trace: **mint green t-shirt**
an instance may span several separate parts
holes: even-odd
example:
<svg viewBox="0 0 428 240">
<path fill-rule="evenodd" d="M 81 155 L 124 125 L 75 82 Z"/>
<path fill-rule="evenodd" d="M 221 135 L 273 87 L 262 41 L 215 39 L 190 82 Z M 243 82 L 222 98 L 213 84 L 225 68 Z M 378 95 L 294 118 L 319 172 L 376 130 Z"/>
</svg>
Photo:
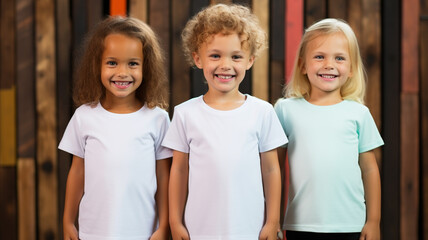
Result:
<svg viewBox="0 0 428 240">
<path fill-rule="evenodd" d="M 360 232 L 365 224 L 366 212 L 363 184 L 358 160 L 359 154 L 376 148 L 384 144 L 372 117 L 367 107 L 354 101 L 346 100 L 334 105 L 326 106 L 319 106 L 311 104 L 303 98 L 291 98 L 289 99 L 281 99 L 275 104 L 275 109 L 284 130 L 289 140 L 287 147 L 288 151 L 290 171 L 290 184 L 287 208 L 284 224 L 284 229 L 296 231 L 323 232 Z"/>
</svg>

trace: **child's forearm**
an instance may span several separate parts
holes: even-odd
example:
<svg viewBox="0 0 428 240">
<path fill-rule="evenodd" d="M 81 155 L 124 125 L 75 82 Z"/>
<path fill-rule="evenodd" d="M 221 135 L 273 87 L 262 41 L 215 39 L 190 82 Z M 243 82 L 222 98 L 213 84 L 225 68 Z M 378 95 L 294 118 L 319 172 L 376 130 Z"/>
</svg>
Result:
<svg viewBox="0 0 428 240">
<path fill-rule="evenodd" d="M 279 226 L 280 214 L 281 190 L 281 176 L 280 169 L 278 161 L 277 150 L 273 150 L 261 154 L 263 183 L 266 201 L 266 224 L 274 224 Z"/>
<path fill-rule="evenodd" d="M 163 229 L 165 231 L 169 231 L 169 221 L 168 198 L 168 191 L 169 177 L 171 162 L 171 158 L 160 160 L 156 160 L 156 166 L 157 186 L 158 186 L 155 198 L 156 198 L 157 208 L 159 219 L 159 229 Z"/>
<path fill-rule="evenodd" d="M 188 171 L 188 154 L 183 153 L 176 151 L 174 151 L 173 161 L 170 174 L 169 193 L 169 209 L 170 213 L 169 220 L 171 227 L 176 224 L 182 224 L 185 203 L 187 195 Z"/>
<path fill-rule="evenodd" d="M 83 195 L 84 189 L 84 159 L 74 156 L 73 158 L 71 167 L 68 175 L 66 187 L 65 202 L 64 209 L 63 224 L 74 224 L 77 216 L 80 201 Z"/>
<path fill-rule="evenodd" d="M 381 192 L 380 175 L 373 150 L 365 153 L 360 154 L 360 165 L 362 172 L 362 178 L 364 186 L 365 198 L 366 202 L 367 222 L 371 222 L 379 224 L 381 216 Z"/>
</svg>

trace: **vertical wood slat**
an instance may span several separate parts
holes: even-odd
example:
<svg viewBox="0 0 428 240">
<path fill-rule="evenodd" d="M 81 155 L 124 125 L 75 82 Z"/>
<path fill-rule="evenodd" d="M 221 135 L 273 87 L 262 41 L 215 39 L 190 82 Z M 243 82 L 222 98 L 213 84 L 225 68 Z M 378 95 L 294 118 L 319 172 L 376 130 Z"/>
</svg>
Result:
<svg viewBox="0 0 428 240">
<path fill-rule="evenodd" d="M 72 85 L 72 64 L 71 59 L 72 53 L 70 52 L 72 39 L 70 14 L 70 2 L 67 0 L 56 0 L 56 36 L 59 43 L 57 47 L 57 68 L 56 81 L 57 85 L 56 89 L 57 93 L 57 111 L 59 112 L 57 120 L 58 127 L 57 134 L 57 141 L 59 142 L 71 117 L 73 104 L 71 99 Z M 64 207 L 66 186 L 66 181 L 71 161 L 71 157 L 69 153 L 57 150 L 58 154 L 58 194 L 59 236 L 63 236 L 63 220 L 62 215 Z M 92 4 L 98 1 L 88 1 L 88 5 L 89 7 L 91 2 Z M 93 14 L 94 19 L 97 11 L 91 11 Z M 86 11 L 79 9 L 79 11 L 85 13 Z"/>
<path fill-rule="evenodd" d="M 303 0 L 286 0 L 285 19 L 285 65 L 285 78 L 288 83 L 291 76 L 298 49 L 303 32 L 303 21 L 304 7 Z"/>
<path fill-rule="evenodd" d="M 336 18 L 346 20 L 349 11 L 353 11 L 348 8 L 348 0 L 328 0 L 328 8 L 327 6 L 328 12 L 328 17 L 332 18 Z"/>
<path fill-rule="evenodd" d="M 127 14 L 127 1 L 125 0 L 110 0 L 110 15 L 113 16 L 119 15 L 122 16 L 126 16 Z"/>
<path fill-rule="evenodd" d="M 148 21 L 148 0 L 130 0 L 129 3 L 129 16 L 132 17 L 139 19 L 147 23 Z M 159 2 L 159 0 L 155 1 L 152 2 Z"/>
<path fill-rule="evenodd" d="M 419 31 L 418 27 L 419 21 L 419 0 L 402 1 L 402 22 L 401 49 L 402 53 L 401 72 L 402 85 L 401 104 L 401 137 L 402 141 L 401 146 L 401 213 L 400 223 L 401 239 L 414 240 L 418 239 L 419 197 L 419 108 L 419 77 L 418 64 L 419 48 L 418 50 Z"/>
<path fill-rule="evenodd" d="M 202 70 L 197 68 L 191 68 L 190 71 L 191 93 L 191 97 L 194 97 L 202 95 L 206 93 L 208 89 Z M 192 17 L 195 15 L 204 8 L 209 6 L 210 4 L 210 0 L 200 0 L 196 1 L 191 1 L 191 6 L 190 17 Z"/>
<path fill-rule="evenodd" d="M 56 63 L 55 48 L 56 44 L 55 39 L 55 2 L 52 0 L 38 0 L 35 5 L 36 27 L 36 107 L 38 116 L 37 127 L 37 150 L 38 202 L 38 222 L 39 228 L 38 235 L 41 240 L 59 238 L 58 229 L 59 228 L 58 221 L 57 163 L 56 106 L 55 91 L 56 93 Z"/>
<path fill-rule="evenodd" d="M 0 235 L 0 239 L 6 239 L 10 240 L 17 239 L 17 217 L 16 180 L 16 167 L 4 167 L 0 167 L 0 187 L 1 191 L 0 198 Z"/>
<path fill-rule="evenodd" d="M 284 58 L 285 50 L 284 42 L 285 40 L 285 2 L 282 0 L 270 0 L 270 11 L 270 38 L 269 42 L 270 68 L 270 85 L 269 100 L 273 105 L 276 101 L 276 100 L 282 96 L 282 90 L 285 84 Z"/>
<path fill-rule="evenodd" d="M 173 97 L 170 104 L 173 107 L 187 100 L 191 97 L 190 87 L 190 76 L 189 78 L 190 69 L 188 63 L 185 61 L 183 61 L 184 57 L 182 50 L 181 43 L 181 32 L 185 25 L 190 15 L 190 0 L 184 0 L 179 2 L 177 1 L 172 1 L 171 6 L 171 15 L 172 19 L 171 32 L 172 36 L 171 49 L 171 80 L 172 78 L 171 87 L 171 94 Z M 172 114 L 172 111 L 169 112 Z"/>
<path fill-rule="evenodd" d="M 35 160 L 32 158 L 18 158 L 17 172 L 18 206 L 18 240 L 36 240 L 36 201 L 35 170 Z"/>
<path fill-rule="evenodd" d="M 382 124 L 382 136 L 385 142 L 382 155 L 384 160 L 381 167 L 382 201 L 381 207 L 382 219 L 381 230 L 383 239 L 396 240 L 400 239 L 400 186 L 400 156 L 400 141 L 401 137 L 399 132 L 400 126 L 400 94 L 400 87 L 401 83 L 400 72 L 400 31 L 399 27 L 394 27 L 400 25 L 401 7 L 401 0 L 390 0 L 386 1 L 382 1 L 382 63 L 382 116 L 384 120 Z"/>
<path fill-rule="evenodd" d="M 421 201 L 422 199 L 421 208 L 423 209 L 422 216 L 421 232 L 422 236 L 420 236 L 421 239 L 428 240 L 428 146 L 428 77 L 428 70 L 426 66 L 428 66 L 428 0 L 420 1 L 421 17 L 419 34 L 420 32 L 420 53 L 421 53 L 419 65 L 420 73 L 421 86 L 420 93 L 421 98 L 420 102 L 421 116 L 421 160 L 421 172 L 422 176 L 421 180 L 422 188 Z"/>
<path fill-rule="evenodd" d="M 34 65 L 35 61 L 34 44 L 34 0 L 16 0 L 16 15 L 17 31 L 16 54 L 17 70 L 16 74 L 17 102 L 17 134 L 18 158 L 35 158 L 35 104 L 34 100 L 35 84 Z"/>
<path fill-rule="evenodd" d="M 16 97 L 15 79 L 16 75 L 15 60 L 15 10 L 15 0 L 2 0 L 0 3 L 0 60 L 0 166 L 16 166 Z"/>
<path fill-rule="evenodd" d="M 269 53 L 268 49 L 265 49 L 256 60 L 252 68 L 252 93 L 254 96 L 267 101 L 269 100 Z M 258 0 L 252 2 L 252 6 L 253 12 L 258 18 L 261 26 L 269 37 L 269 10 L 270 0 Z"/>
<path fill-rule="evenodd" d="M 419 145 L 418 141 L 419 129 L 419 119 L 416 113 L 418 112 L 419 104 L 418 96 L 416 94 L 406 93 L 402 93 L 401 98 L 401 107 L 402 111 L 401 116 L 401 137 L 402 141 L 401 146 L 401 182 L 400 186 L 401 190 L 401 210 L 400 221 L 401 239 L 412 240 L 419 240 L 418 232 L 419 204 Z"/>
<path fill-rule="evenodd" d="M 103 8 L 105 3 L 104 2 L 106 1 L 100 0 L 92 0 L 86 2 L 86 8 L 88 9 L 87 14 L 87 22 L 88 30 L 90 30 L 100 21 L 104 18 L 103 13 Z M 140 0 L 142 1 L 144 0 Z"/>
<path fill-rule="evenodd" d="M 380 24 L 381 20 L 380 13 L 380 0 L 362 0 L 362 10 L 365 14 L 360 18 L 362 23 L 361 36 L 359 40 L 360 49 L 367 75 L 368 79 L 366 89 L 366 99 L 365 103 L 368 107 L 376 123 L 379 130 L 381 129 L 381 98 L 382 94 L 381 89 L 381 74 L 380 70 L 381 66 L 381 28 Z M 381 149 L 377 147 L 374 151 L 378 165 L 381 166 Z M 364 41 L 360 40 L 364 39 Z"/>
<path fill-rule="evenodd" d="M 36 206 L 35 165 L 35 156 L 36 152 L 35 145 L 35 95 L 34 54 L 34 5 L 34 0 L 16 0 L 16 37 L 17 41 L 16 52 L 17 71 L 16 76 L 17 98 L 17 144 L 18 148 L 17 175 L 17 224 L 18 222 L 17 231 L 19 240 L 36 240 Z"/>
<path fill-rule="evenodd" d="M 171 14 L 164 14 L 170 11 L 171 4 L 169 0 L 158 0 L 156 1 L 150 1 L 147 8 L 150 13 L 148 17 L 148 21 L 150 25 L 155 32 L 158 36 L 160 43 L 161 47 L 164 51 L 165 55 L 165 67 L 168 80 L 171 80 L 169 75 L 170 71 L 170 62 L 167 60 L 170 59 L 170 54 L 171 48 L 170 41 L 171 33 L 170 35 L 171 26 L 170 21 L 171 23 Z M 169 103 L 169 96 L 168 94 L 167 99 Z M 169 91 L 169 85 L 168 87 L 168 93 Z"/>
<path fill-rule="evenodd" d="M 305 15 L 305 21 L 304 26 L 307 27 L 320 20 L 326 17 L 327 15 L 327 7 L 326 2 L 328 0 L 305 0 L 305 12 L 304 17 Z"/>
</svg>

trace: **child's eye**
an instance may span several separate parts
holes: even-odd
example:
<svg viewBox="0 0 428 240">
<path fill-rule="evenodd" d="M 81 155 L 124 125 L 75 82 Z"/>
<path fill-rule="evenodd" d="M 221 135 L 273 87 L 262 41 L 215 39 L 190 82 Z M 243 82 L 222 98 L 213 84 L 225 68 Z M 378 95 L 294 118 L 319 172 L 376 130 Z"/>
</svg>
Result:
<svg viewBox="0 0 428 240">
<path fill-rule="evenodd" d="M 325 58 L 321 55 L 317 55 L 313 57 L 316 59 L 323 59 Z"/>
<path fill-rule="evenodd" d="M 235 55 L 231 57 L 233 58 L 232 59 L 236 60 L 241 59 L 244 57 L 240 55 Z"/>
<path fill-rule="evenodd" d="M 341 56 L 337 56 L 339 57 L 336 57 L 336 60 L 340 61 L 344 61 L 345 59 L 345 58 Z"/>
<path fill-rule="evenodd" d="M 131 62 L 130 61 L 129 66 L 134 67 L 134 66 L 138 66 L 140 64 L 137 62 Z"/>
<path fill-rule="evenodd" d="M 214 58 L 215 59 L 220 58 L 220 55 L 216 54 L 212 54 L 211 53 L 210 58 Z"/>
<path fill-rule="evenodd" d="M 115 66 L 118 64 L 114 61 L 107 61 L 106 64 L 110 66 Z"/>
</svg>

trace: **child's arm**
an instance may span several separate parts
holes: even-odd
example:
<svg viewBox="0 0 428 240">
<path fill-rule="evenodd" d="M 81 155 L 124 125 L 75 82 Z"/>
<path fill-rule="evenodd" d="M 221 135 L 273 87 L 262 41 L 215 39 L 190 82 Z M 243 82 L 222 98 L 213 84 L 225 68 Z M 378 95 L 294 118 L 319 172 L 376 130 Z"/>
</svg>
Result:
<svg viewBox="0 0 428 240">
<path fill-rule="evenodd" d="M 84 159 L 76 156 L 73 156 L 71 168 L 70 168 L 67 180 L 66 189 L 64 211 L 63 222 L 64 240 L 78 240 L 78 232 L 75 226 L 76 217 L 79 209 L 79 204 L 84 192 Z"/>
<path fill-rule="evenodd" d="M 186 240 L 190 239 L 188 232 L 183 223 L 183 219 L 184 209 L 187 197 L 188 189 L 188 182 L 189 166 L 188 153 L 184 153 L 179 151 L 173 151 L 173 158 L 170 176 L 169 189 L 169 209 L 170 213 L 169 220 L 170 223 L 172 236 L 174 240 Z"/>
<path fill-rule="evenodd" d="M 261 153 L 261 162 L 263 183 L 264 191 L 266 202 L 266 222 L 261 231 L 260 235 L 260 239 L 277 240 L 277 234 L 280 229 L 279 223 L 280 213 L 281 189 L 281 176 L 279 164 L 278 159 L 277 150 L 276 149 Z"/>
<path fill-rule="evenodd" d="M 380 178 L 379 171 L 376 160 L 375 155 L 373 151 L 367 151 L 369 152 L 360 153 L 359 158 L 359 163 L 362 173 L 362 178 L 364 186 L 366 206 L 367 217 L 365 226 L 363 228 L 360 239 L 369 240 L 367 239 L 380 240 L 380 227 L 381 205 L 381 195 Z"/>
<path fill-rule="evenodd" d="M 167 158 L 169 159 L 157 160 L 156 163 L 157 191 L 155 196 L 157 208 L 157 211 L 159 219 L 159 226 L 157 230 L 153 234 L 150 239 L 155 240 L 161 239 L 168 240 L 169 238 L 169 224 L 168 201 L 168 192 L 169 176 L 171 164 L 171 158 Z"/>
<path fill-rule="evenodd" d="M 284 216 L 285 212 L 284 208 L 287 201 L 286 197 L 286 193 L 284 190 L 286 182 L 286 169 L 285 171 L 286 165 L 286 159 L 287 149 L 285 148 L 279 147 L 277 150 L 279 163 L 281 176 L 281 193 L 280 212 L 280 227 L 282 227 L 284 220 Z"/>
</svg>

